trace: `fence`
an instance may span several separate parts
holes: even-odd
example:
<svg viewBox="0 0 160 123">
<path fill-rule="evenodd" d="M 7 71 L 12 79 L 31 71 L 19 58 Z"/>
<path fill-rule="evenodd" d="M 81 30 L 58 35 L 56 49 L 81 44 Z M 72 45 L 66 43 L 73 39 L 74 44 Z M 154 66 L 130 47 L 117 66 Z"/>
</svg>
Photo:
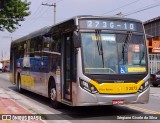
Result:
<svg viewBox="0 0 160 123">
<path fill-rule="evenodd" d="M 149 54 L 150 66 L 150 73 L 152 74 L 158 71 L 159 69 L 160 71 L 160 54 Z"/>
</svg>

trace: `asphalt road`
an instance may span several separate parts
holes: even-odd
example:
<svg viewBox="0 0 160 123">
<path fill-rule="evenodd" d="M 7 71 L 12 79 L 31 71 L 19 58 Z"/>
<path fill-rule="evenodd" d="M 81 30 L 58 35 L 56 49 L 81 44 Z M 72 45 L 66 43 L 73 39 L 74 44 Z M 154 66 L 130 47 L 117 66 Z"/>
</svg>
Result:
<svg viewBox="0 0 160 123">
<path fill-rule="evenodd" d="M 41 114 L 52 114 L 50 115 L 45 115 L 46 118 L 59 120 L 60 119 L 65 122 L 67 121 L 70 122 L 82 123 L 87 121 L 88 122 L 92 123 L 103 122 L 114 122 L 116 123 L 125 122 L 129 123 L 134 122 L 145 122 L 151 123 L 149 122 L 159 123 L 159 121 L 157 120 L 117 120 L 115 119 L 119 117 L 117 116 L 134 116 L 138 115 L 138 116 L 142 115 L 146 115 L 149 116 L 147 114 L 151 115 L 154 114 L 159 114 L 160 117 L 160 86 L 158 87 L 151 87 L 150 96 L 150 100 L 148 104 L 140 104 L 128 105 L 124 105 L 118 106 L 120 105 L 110 106 L 104 106 L 84 107 L 76 107 L 62 106 L 62 108 L 57 110 L 53 109 L 50 105 L 50 101 L 46 98 L 28 91 L 25 91 L 25 92 L 21 94 L 16 91 L 16 87 L 10 83 L 9 78 L 9 74 L 7 73 L 0 73 L 0 89 L 2 89 L 6 91 L 5 93 L 9 94 L 11 98 L 24 107 L 34 113 Z"/>
</svg>

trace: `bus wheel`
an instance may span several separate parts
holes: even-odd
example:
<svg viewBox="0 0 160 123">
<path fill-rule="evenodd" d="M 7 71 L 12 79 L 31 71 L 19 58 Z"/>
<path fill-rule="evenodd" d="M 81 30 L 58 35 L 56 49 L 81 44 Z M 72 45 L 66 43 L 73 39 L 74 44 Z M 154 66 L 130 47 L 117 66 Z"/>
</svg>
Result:
<svg viewBox="0 0 160 123">
<path fill-rule="evenodd" d="M 49 94 L 50 92 L 50 99 L 52 107 L 56 109 L 60 108 L 60 104 L 57 100 L 57 96 L 56 87 L 52 82 L 50 88 Z"/>
<path fill-rule="evenodd" d="M 21 82 L 20 76 L 18 74 L 17 83 L 17 91 L 21 93 L 22 93 Z"/>
</svg>

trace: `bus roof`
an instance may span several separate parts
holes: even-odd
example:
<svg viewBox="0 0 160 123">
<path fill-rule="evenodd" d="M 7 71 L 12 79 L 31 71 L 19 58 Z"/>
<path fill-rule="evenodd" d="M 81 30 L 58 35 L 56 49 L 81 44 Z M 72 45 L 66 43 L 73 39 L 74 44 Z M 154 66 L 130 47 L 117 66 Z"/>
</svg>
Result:
<svg viewBox="0 0 160 123">
<path fill-rule="evenodd" d="M 137 22 L 143 22 L 141 21 L 136 19 L 128 18 L 121 17 L 113 16 L 100 16 L 86 15 L 79 15 L 81 16 L 76 16 L 76 18 L 81 19 L 89 19 L 93 18 L 94 19 L 98 18 L 105 19 L 109 19 L 122 20 L 132 21 Z"/>
<path fill-rule="evenodd" d="M 35 37 L 39 35 L 43 35 L 49 32 L 51 28 L 51 26 L 49 27 L 45 27 L 40 29 L 25 36 L 15 40 L 10 43 L 14 44 L 12 43 L 17 43 L 22 41 L 27 40 L 31 38 Z"/>
</svg>

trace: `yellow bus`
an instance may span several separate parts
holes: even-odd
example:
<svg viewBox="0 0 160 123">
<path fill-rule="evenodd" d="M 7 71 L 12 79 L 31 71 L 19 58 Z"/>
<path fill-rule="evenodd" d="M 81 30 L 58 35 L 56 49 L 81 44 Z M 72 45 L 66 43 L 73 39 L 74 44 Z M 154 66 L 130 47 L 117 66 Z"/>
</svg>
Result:
<svg viewBox="0 0 160 123">
<path fill-rule="evenodd" d="M 55 108 L 59 107 L 61 103 L 72 106 L 80 106 L 103 105 L 125 104 L 138 103 L 140 104 L 148 102 L 149 98 L 149 89 L 150 91 L 149 80 L 148 53 L 146 43 L 146 39 L 143 25 L 141 21 L 133 19 L 113 17 L 87 16 L 77 16 L 75 17 L 53 26 L 44 28 L 14 41 L 11 44 L 10 67 L 10 78 L 12 83 L 15 83 L 19 92 L 25 89 L 44 96 L 50 98 L 52 106 Z"/>
</svg>

